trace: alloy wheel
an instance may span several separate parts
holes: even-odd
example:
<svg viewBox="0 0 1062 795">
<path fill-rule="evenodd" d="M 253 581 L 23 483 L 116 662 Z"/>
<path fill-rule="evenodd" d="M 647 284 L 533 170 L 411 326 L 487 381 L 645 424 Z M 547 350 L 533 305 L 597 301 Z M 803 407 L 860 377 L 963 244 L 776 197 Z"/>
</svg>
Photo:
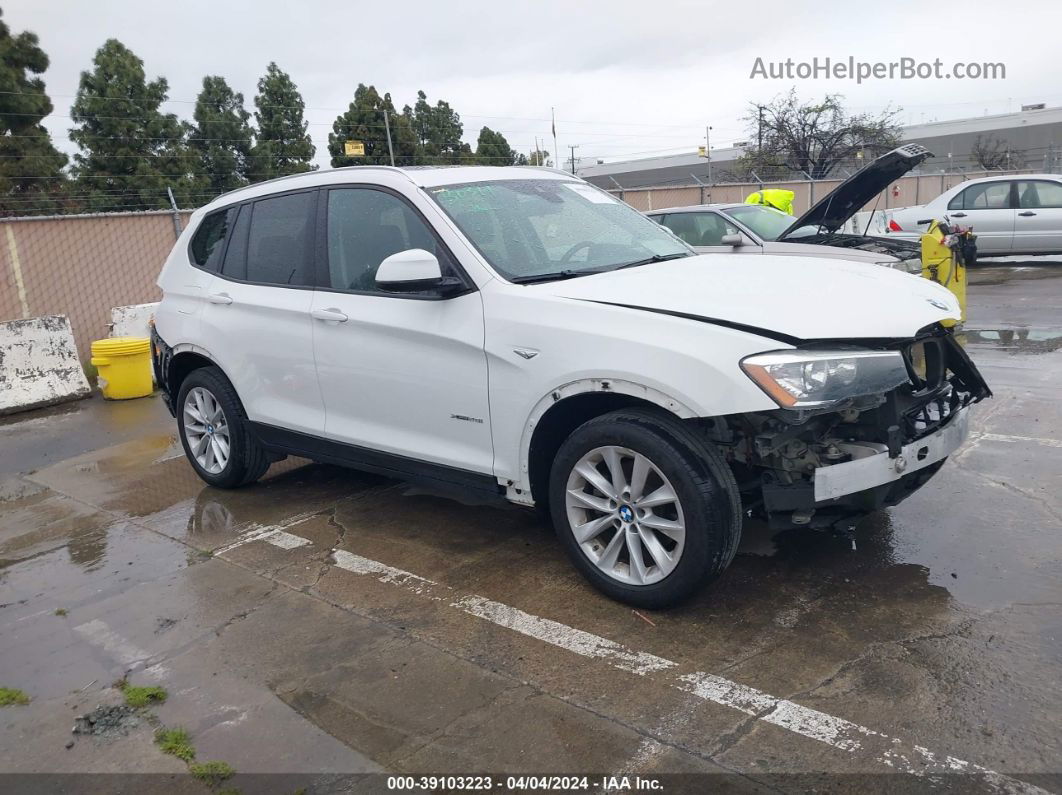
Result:
<svg viewBox="0 0 1062 795">
<path fill-rule="evenodd" d="M 228 464 L 231 443 L 229 427 L 226 416 L 215 396 L 205 387 L 195 387 L 188 392 L 183 407 L 184 435 L 192 456 L 202 469 L 210 474 L 220 474 Z"/>
<path fill-rule="evenodd" d="M 644 455 L 628 448 L 609 445 L 590 450 L 572 468 L 566 486 L 566 510 L 570 529 L 581 550 L 594 565 L 610 578 L 630 585 L 650 585 L 668 576 L 680 562 L 685 540 L 685 523 L 681 504 L 674 487 L 658 466 Z"/>
</svg>

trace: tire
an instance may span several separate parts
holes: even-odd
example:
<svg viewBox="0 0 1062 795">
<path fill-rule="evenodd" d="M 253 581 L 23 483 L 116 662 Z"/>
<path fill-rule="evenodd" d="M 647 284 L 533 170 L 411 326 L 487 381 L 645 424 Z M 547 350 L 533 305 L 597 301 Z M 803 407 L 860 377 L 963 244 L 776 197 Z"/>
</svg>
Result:
<svg viewBox="0 0 1062 795">
<path fill-rule="evenodd" d="M 740 495 L 733 475 L 721 454 L 677 419 L 661 411 L 630 409 L 605 414 L 579 426 L 559 448 L 551 470 L 549 490 L 553 525 L 572 563 L 596 588 L 612 598 L 634 606 L 655 609 L 676 605 L 719 576 L 733 560 L 740 539 L 741 523 Z M 617 465 L 622 472 L 621 491 L 608 476 Z M 621 499 L 610 498 L 609 489 Z"/>
<path fill-rule="evenodd" d="M 270 458 L 248 428 L 246 414 L 234 388 L 218 367 L 206 367 L 192 371 L 184 380 L 179 391 L 176 406 L 179 434 L 186 456 L 199 477 L 211 486 L 228 489 L 250 484 L 261 478 L 269 468 Z M 222 457 L 221 452 L 227 437 L 228 454 Z M 204 422 L 196 421 L 203 419 L 204 413 L 209 414 Z M 220 415 L 213 412 L 214 408 L 220 409 Z"/>
</svg>

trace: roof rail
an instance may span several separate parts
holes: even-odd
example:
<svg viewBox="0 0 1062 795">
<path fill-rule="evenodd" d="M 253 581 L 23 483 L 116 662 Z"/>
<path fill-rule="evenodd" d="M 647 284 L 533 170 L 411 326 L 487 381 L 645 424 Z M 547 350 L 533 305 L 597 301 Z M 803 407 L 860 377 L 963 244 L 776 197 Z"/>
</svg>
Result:
<svg viewBox="0 0 1062 795">
<path fill-rule="evenodd" d="M 400 167 L 374 164 L 372 165 L 362 165 L 338 167 L 315 171 L 300 172 L 257 182 L 225 192 L 212 199 L 211 203 L 219 199 L 237 194 L 250 189 L 283 181 L 333 171 L 345 171 L 366 169 L 394 171 L 402 174 L 412 182 L 412 178 Z"/>
</svg>

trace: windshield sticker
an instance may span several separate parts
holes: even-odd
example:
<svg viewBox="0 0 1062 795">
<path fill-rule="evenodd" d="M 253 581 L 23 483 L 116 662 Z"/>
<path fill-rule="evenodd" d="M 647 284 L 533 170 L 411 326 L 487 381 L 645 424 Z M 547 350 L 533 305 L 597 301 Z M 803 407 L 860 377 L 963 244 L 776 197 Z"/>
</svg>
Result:
<svg viewBox="0 0 1062 795">
<path fill-rule="evenodd" d="M 610 195 L 591 186 L 583 183 L 565 182 L 564 186 L 591 202 L 598 204 L 615 204 L 619 202 Z"/>
<path fill-rule="evenodd" d="M 487 211 L 493 209 L 491 201 L 492 197 L 489 188 L 482 185 L 469 185 L 453 188 L 443 188 L 432 191 L 433 195 L 445 206 L 458 211 Z"/>
</svg>

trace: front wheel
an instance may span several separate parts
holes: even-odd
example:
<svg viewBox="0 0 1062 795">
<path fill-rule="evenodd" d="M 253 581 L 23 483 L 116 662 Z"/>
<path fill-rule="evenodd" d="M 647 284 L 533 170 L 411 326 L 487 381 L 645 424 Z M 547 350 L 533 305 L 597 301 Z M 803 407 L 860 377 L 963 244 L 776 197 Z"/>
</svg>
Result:
<svg viewBox="0 0 1062 795">
<path fill-rule="evenodd" d="M 256 481 L 266 472 L 270 463 L 269 458 L 247 427 L 245 413 L 234 388 L 218 367 L 205 367 L 191 372 L 181 385 L 177 402 L 177 415 L 180 438 L 187 457 L 198 475 L 208 484 L 221 488 L 233 488 Z"/>
<path fill-rule="evenodd" d="M 716 449 L 694 435 L 681 421 L 666 414 L 643 410 L 621 410 L 598 417 L 577 428 L 559 449 L 550 475 L 550 504 L 554 526 L 573 563 L 601 592 L 628 604 L 650 608 L 666 607 L 684 600 L 720 574 L 732 561 L 740 536 L 741 516 L 738 490 L 731 471 Z"/>
</svg>

